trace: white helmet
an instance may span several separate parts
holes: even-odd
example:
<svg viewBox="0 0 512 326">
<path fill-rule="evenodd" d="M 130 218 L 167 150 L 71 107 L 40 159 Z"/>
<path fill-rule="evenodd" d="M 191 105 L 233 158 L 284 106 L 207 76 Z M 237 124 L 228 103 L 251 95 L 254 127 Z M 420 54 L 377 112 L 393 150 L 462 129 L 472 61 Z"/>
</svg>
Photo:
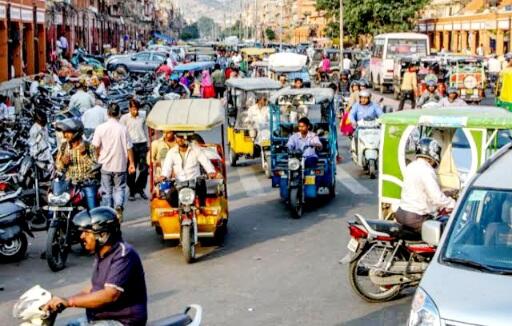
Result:
<svg viewBox="0 0 512 326">
<path fill-rule="evenodd" d="M 38 285 L 36 285 L 24 293 L 19 299 L 16 303 L 13 308 L 13 317 L 28 322 L 45 319 L 49 316 L 48 312 L 42 310 L 41 307 L 47 304 L 51 300 L 52 296 L 50 292 L 44 289 Z"/>
</svg>

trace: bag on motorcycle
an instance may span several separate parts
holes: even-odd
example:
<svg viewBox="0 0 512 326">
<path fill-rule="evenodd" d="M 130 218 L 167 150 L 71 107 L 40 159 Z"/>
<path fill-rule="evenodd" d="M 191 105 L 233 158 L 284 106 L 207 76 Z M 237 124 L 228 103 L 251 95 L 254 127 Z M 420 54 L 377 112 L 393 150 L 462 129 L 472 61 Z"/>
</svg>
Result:
<svg viewBox="0 0 512 326">
<path fill-rule="evenodd" d="M 340 131 L 343 135 L 347 136 L 351 136 L 354 132 L 354 129 L 352 125 L 349 117 L 350 111 L 346 111 L 348 112 L 344 112 L 342 118 L 340 122 Z"/>
</svg>

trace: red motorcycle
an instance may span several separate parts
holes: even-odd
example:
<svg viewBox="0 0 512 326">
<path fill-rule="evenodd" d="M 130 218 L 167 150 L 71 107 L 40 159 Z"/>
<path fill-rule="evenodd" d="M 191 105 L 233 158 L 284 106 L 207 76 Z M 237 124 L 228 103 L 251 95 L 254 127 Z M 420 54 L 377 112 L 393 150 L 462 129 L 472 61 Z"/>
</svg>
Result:
<svg viewBox="0 0 512 326">
<path fill-rule="evenodd" d="M 368 220 L 356 213 L 356 220 L 348 222 L 351 238 L 347 246 L 349 252 L 341 262 L 349 265 L 349 280 L 353 289 L 360 297 L 369 302 L 383 302 L 391 300 L 399 294 L 402 289 L 418 285 L 423 275 L 436 251 L 436 247 L 430 245 L 423 241 L 420 234 L 393 221 L 379 220 Z M 436 219 L 442 221 L 447 219 L 446 212 L 440 212 Z"/>
</svg>

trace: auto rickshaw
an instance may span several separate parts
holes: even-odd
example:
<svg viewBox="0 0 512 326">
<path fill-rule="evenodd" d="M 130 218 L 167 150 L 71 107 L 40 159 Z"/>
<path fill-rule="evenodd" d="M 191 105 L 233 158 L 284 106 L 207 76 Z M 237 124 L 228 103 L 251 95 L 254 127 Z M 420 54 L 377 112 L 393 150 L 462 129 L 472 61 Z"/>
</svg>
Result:
<svg viewBox="0 0 512 326">
<path fill-rule="evenodd" d="M 186 261 L 190 263 L 196 259 L 195 248 L 200 239 L 212 239 L 217 243 L 222 243 L 227 230 L 228 214 L 227 179 L 224 152 L 224 107 L 219 99 L 183 99 L 181 100 L 166 100 L 157 102 L 147 117 L 146 121 L 152 141 L 166 131 L 185 132 L 197 139 L 199 134 L 215 129 L 220 129 L 220 142 L 201 144 L 193 144 L 189 146 L 199 146 L 213 165 L 217 173 L 217 178 L 204 180 L 206 191 L 203 207 L 195 190 L 196 180 L 183 182 L 164 180 L 160 181 L 160 167 L 163 163 L 163 158 L 157 162 L 152 160 L 153 153 L 150 149 L 150 182 L 151 198 L 150 209 L 151 223 L 155 228 L 156 232 L 165 240 L 180 240 Z M 175 187 L 178 191 L 179 203 L 178 207 L 172 207 L 167 198 L 171 187 Z"/>
<path fill-rule="evenodd" d="M 447 79 L 448 87 L 453 87 L 459 90 L 460 97 L 468 103 L 473 103 L 478 104 L 485 98 L 485 82 L 486 80 L 484 68 L 482 61 L 478 57 L 462 56 L 455 56 L 448 58 Z"/>
<path fill-rule="evenodd" d="M 303 80 L 304 87 L 311 87 L 311 81 L 308 70 L 306 65 L 307 61 L 307 56 L 294 53 L 276 53 L 269 56 L 269 74 L 271 79 L 278 81 L 280 75 L 285 75 L 287 79 L 287 82 L 290 86 L 294 81 L 297 77 Z"/>
<path fill-rule="evenodd" d="M 256 78 L 257 77 L 269 77 L 269 66 L 268 61 L 256 61 L 252 63 L 251 62 L 250 68 L 251 72 L 251 76 Z"/>
<path fill-rule="evenodd" d="M 292 89 L 286 88 L 273 94 L 271 98 L 271 109 L 270 126 L 271 134 L 272 186 L 280 188 L 280 197 L 291 209 L 293 217 L 298 218 L 302 217 L 304 205 L 313 203 L 322 198 L 334 198 L 336 185 L 337 128 L 336 123 L 336 114 L 334 104 L 334 92 L 329 88 Z M 314 167 L 306 167 L 305 160 L 302 156 L 304 149 L 290 152 L 286 146 L 290 136 L 296 131 L 298 120 L 302 117 L 308 117 L 312 125 L 311 131 L 317 134 L 323 146 L 321 150 L 316 150 L 319 159 Z"/>
<path fill-rule="evenodd" d="M 276 50 L 272 48 L 243 48 L 242 50 L 241 48 L 241 53 L 246 56 L 255 57 L 259 57 L 257 58 L 261 59 L 266 55 L 270 55 L 276 52 Z"/>
<path fill-rule="evenodd" d="M 263 96 L 268 99 L 272 93 L 281 88 L 279 82 L 266 78 L 235 78 L 226 81 L 227 93 L 227 105 L 226 112 L 228 112 L 228 142 L 231 166 L 235 166 L 241 157 L 252 159 L 260 157 L 262 168 L 267 176 L 270 177 L 270 137 L 268 129 L 268 122 L 264 126 L 249 117 L 248 112 L 250 106 L 254 105 L 258 96 Z"/>
<path fill-rule="evenodd" d="M 512 112 L 512 68 L 506 68 L 501 72 L 496 89 L 496 105 L 499 107 L 504 108 Z"/>
<path fill-rule="evenodd" d="M 437 170 L 438 178 L 442 189 L 457 193 L 461 190 L 481 165 L 500 148 L 511 141 L 512 113 L 497 107 L 471 105 L 466 107 L 442 108 L 427 108 L 420 110 L 410 110 L 385 114 L 380 118 L 381 126 L 381 132 L 379 170 L 379 219 L 392 219 L 398 207 L 400 201 L 404 172 L 408 164 L 415 159 L 415 148 L 418 141 L 423 137 L 432 137 L 438 141 L 442 148 L 441 161 Z"/>
</svg>

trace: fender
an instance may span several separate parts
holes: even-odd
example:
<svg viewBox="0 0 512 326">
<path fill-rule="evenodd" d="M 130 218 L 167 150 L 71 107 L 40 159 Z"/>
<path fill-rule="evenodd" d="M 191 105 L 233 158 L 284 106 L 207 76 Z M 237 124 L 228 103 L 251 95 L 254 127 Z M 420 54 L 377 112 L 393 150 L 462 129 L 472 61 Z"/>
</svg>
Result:
<svg viewBox="0 0 512 326">
<path fill-rule="evenodd" d="M 18 225 L 13 225 L 3 229 L 0 229 L 0 241 L 8 241 L 18 236 L 22 231 L 21 227 Z"/>
<path fill-rule="evenodd" d="M 340 261 L 341 264 L 349 264 L 355 261 L 361 257 L 361 255 L 365 253 L 370 247 L 369 243 L 365 239 L 365 241 L 355 253 L 348 252 Z"/>
</svg>

